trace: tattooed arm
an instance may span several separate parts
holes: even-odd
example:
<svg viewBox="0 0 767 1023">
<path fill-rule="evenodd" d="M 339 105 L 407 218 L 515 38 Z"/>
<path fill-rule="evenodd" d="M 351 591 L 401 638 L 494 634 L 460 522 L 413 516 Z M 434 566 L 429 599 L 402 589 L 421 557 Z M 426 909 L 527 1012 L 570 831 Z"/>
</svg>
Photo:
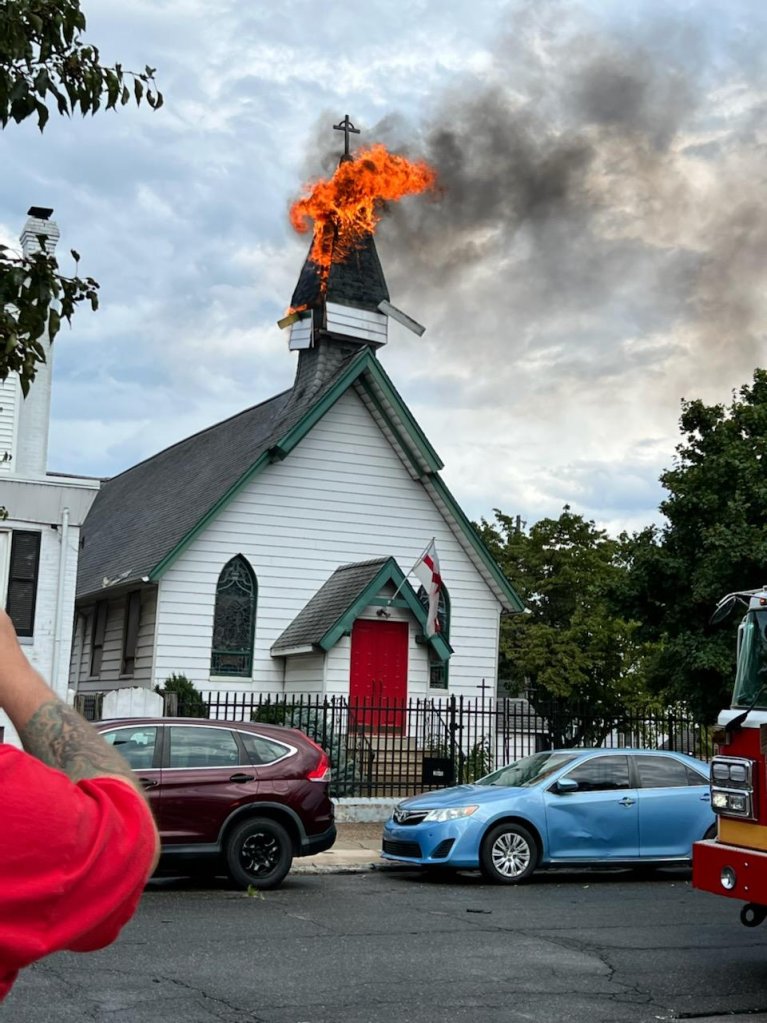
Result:
<svg viewBox="0 0 767 1023">
<path fill-rule="evenodd" d="M 19 646 L 13 626 L 6 613 L 0 609 L 0 706 L 8 715 L 19 735 L 25 751 L 44 763 L 63 772 L 74 782 L 95 778 L 116 777 L 131 785 L 143 798 L 144 794 L 128 764 L 115 748 L 108 744 L 95 729 L 75 711 L 59 699 L 30 664 Z"/>
</svg>

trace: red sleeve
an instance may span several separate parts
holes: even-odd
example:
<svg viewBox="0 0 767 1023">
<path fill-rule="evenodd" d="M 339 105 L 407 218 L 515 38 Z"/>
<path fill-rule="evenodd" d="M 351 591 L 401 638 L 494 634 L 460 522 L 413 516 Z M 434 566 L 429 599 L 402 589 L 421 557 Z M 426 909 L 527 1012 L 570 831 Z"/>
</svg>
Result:
<svg viewBox="0 0 767 1023">
<path fill-rule="evenodd" d="M 149 874 L 155 851 L 155 834 L 149 810 L 142 797 L 126 782 L 110 778 L 91 779 L 74 784 L 67 776 L 10 746 L 0 746 L 0 790 L 3 796 L 0 829 L 0 1001 L 9 988 L 17 970 L 47 954 L 64 949 L 86 951 L 102 947 L 113 941 L 135 910 Z"/>
</svg>

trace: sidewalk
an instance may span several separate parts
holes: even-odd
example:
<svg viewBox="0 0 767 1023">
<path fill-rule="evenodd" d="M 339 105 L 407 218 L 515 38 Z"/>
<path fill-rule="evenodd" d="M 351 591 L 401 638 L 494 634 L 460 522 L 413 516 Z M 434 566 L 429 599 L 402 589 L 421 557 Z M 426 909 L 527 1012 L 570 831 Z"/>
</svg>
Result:
<svg viewBox="0 0 767 1023">
<path fill-rule="evenodd" d="M 337 823 L 337 838 L 333 847 L 328 851 L 311 856 L 294 859 L 291 871 L 294 873 L 354 873 L 389 867 L 394 865 L 380 857 L 381 840 L 383 823 L 344 823 Z"/>
</svg>

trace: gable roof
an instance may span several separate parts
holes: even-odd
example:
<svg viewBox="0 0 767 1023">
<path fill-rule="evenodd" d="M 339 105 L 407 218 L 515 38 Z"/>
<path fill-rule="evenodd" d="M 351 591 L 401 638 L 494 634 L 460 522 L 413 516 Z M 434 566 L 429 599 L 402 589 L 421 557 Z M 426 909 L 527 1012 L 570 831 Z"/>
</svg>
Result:
<svg viewBox="0 0 767 1023">
<path fill-rule="evenodd" d="M 99 492 L 83 527 L 77 589 L 78 599 L 105 595 L 114 587 L 157 580 L 220 510 L 269 463 L 286 458 L 343 394 L 352 387 L 391 444 L 400 454 L 412 477 L 420 480 L 450 525 L 450 529 L 506 611 L 522 611 L 521 601 L 438 474 L 443 465 L 371 349 L 366 347 L 341 359 L 319 388 L 299 394 L 290 390 L 184 440 L 106 482 Z"/>
<path fill-rule="evenodd" d="M 393 557 L 388 557 L 340 566 L 319 589 L 271 647 L 270 652 L 274 657 L 312 650 L 328 651 L 348 632 L 363 609 L 390 583 L 394 585 L 400 599 L 409 609 L 424 630 L 428 613 L 407 581 L 405 575 Z M 450 645 L 440 634 L 426 638 L 441 660 L 446 661 L 452 652 Z"/>
</svg>

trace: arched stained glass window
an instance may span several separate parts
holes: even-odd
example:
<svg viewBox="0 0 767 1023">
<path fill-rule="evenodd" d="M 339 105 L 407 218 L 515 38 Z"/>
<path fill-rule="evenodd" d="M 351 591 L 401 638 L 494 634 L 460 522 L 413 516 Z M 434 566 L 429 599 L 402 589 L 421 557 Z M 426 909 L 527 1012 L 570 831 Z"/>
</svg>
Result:
<svg viewBox="0 0 767 1023">
<path fill-rule="evenodd" d="M 211 674 L 221 676 L 252 677 L 253 653 L 257 598 L 257 582 L 254 572 L 244 557 L 238 554 L 225 565 L 218 579 L 214 617 L 211 665 Z"/>
<path fill-rule="evenodd" d="M 443 689 L 448 689 L 448 663 L 441 661 L 430 645 L 429 650 L 429 687 Z M 447 590 L 443 585 L 440 590 L 439 602 L 437 612 L 437 617 L 439 625 L 439 632 L 444 639 L 449 642 L 450 628 L 450 599 Z M 428 596 L 425 589 L 422 585 L 417 592 L 417 598 L 428 612 Z"/>
</svg>

